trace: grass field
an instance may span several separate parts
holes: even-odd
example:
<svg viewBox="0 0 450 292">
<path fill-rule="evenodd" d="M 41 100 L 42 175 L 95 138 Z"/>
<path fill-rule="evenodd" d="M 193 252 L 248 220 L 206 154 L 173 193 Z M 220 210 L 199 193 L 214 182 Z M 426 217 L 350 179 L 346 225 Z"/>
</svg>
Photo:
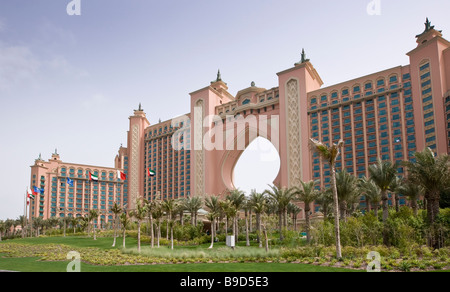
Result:
<svg viewBox="0 0 450 292">
<path fill-rule="evenodd" d="M 241 263 L 200 263 L 178 264 L 138 265 L 106 266 L 93 265 L 81 262 L 81 272 L 345 272 L 354 270 L 304 264 L 290 263 L 268 263 L 264 262 L 252 263 L 243 262 Z M 75 248 L 96 248 L 105 251 L 116 249 L 121 250 L 122 242 L 120 237 L 114 249 L 112 246 L 112 238 L 98 238 L 95 242 L 92 238 L 84 237 L 69 236 L 67 237 L 48 237 L 25 239 L 19 239 L 1 242 L 0 245 L 9 243 L 20 244 L 26 244 L 26 246 L 51 245 L 63 245 Z M 0 254 L 0 270 L 5 270 L 27 272 L 64 272 L 66 271 L 69 260 L 52 262 L 48 261 L 43 261 L 38 257 L 4 257 L 6 254 Z M 217 244 L 215 249 L 211 251 L 206 250 L 209 244 L 195 247 L 177 247 L 173 253 L 166 247 L 161 247 L 155 250 L 152 250 L 146 246 L 143 246 L 143 253 L 153 253 L 149 256 L 159 256 L 164 257 L 172 255 L 176 257 L 177 253 L 180 258 L 186 257 L 183 254 L 208 256 L 208 252 L 216 253 L 227 252 L 232 252 L 231 249 L 227 250 L 223 244 Z M 244 248 L 237 247 L 236 252 L 253 253 L 260 253 L 262 250 L 256 247 Z M 127 238 L 127 247 L 133 249 L 137 243 L 135 238 Z M 83 260 L 83 254 L 81 254 L 81 260 Z M 271 251 L 273 254 L 277 251 Z"/>
</svg>

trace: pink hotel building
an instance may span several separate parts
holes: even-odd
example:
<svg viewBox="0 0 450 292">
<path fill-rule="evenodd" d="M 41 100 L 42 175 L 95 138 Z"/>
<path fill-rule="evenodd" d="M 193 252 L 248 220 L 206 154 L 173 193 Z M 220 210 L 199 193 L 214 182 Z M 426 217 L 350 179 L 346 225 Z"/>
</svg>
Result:
<svg viewBox="0 0 450 292">
<path fill-rule="evenodd" d="M 140 106 L 130 118 L 127 147 L 120 148 L 113 168 L 83 165 L 62 162 L 56 151 L 47 162 L 39 158 L 31 168 L 31 185 L 45 189 L 30 205 L 30 215 L 43 217 L 84 216 L 91 209 L 98 209 L 104 222 L 112 220 L 112 214 L 109 210 L 114 202 L 133 210 L 136 197 L 171 199 L 207 194 L 216 195 L 233 188 L 233 169 L 244 149 L 228 146 L 237 146 L 239 138 L 245 138 L 245 148 L 259 135 L 273 142 L 280 156 L 281 166 L 275 184 L 285 187 L 298 186 L 301 180 L 320 180 L 322 188 L 330 184 L 330 171 L 308 147 L 310 137 L 328 143 L 335 143 L 342 138 L 345 144 L 336 166 L 358 176 L 368 175 L 368 166 L 374 163 L 378 157 L 384 160 L 399 161 L 413 159 L 413 153 L 429 147 L 438 153 L 450 153 L 450 45 L 427 19 L 424 32 L 416 36 L 418 46 L 408 53 L 410 65 L 396 67 L 324 88 L 322 80 L 310 61 L 302 53 L 302 60 L 291 68 L 277 74 L 279 79 L 279 87 L 268 89 L 252 86 L 240 91 L 234 96 L 228 92 L 227 84 L 222 81 L 220 75 L 210 85 L 191 93 L 191 111 L 183 117 L 151 125 Z M 206 149 L 202 138 L 215 129 L 220 121 L 227 126 L 235 117 L 244 117 L 244 127 L 239 127 L 239 123 L 232 124 L 233 131 L 224 133 L 227 138 L 223 149 Z M 117 178 L 116 169 L 127 173 L 127 181 L 122 181 Z M 89 180 L 89 172 L 99 175 L 99 182 Z M 74 187 L 66 186 L 66 176 L 74 180 Z M 202 124 L 203 118 L 214 115 L 214 121 Z M 174 149 L 172 140 L 182 144 L 182 149 Z M 155 170 L 156 176 L 148 176 L 148 169 Z M 365 198 L 361 198 L 360 207 L 366 208 Z M 257 123 L 248 123 L 251 117 L 256 117 Z M 220 135 L 216 134 L 211 140 L 217 140 Z"/>
</svg>

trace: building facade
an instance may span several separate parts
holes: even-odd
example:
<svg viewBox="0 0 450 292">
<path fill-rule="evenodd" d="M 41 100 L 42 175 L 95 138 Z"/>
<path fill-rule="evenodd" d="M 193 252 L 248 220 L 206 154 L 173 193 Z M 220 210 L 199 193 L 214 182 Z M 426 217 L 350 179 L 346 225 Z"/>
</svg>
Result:
<svg viewBox="0 0 450 292">
<path fill-rule="evenodd" d="M 330 185 L 330 169 L 310 150 L 309 139 L 314 138 L 325 143 L 335 143 L 342 139 L 345 144 L 336 166 L 356 176 L 368 176 L 368 167 L 379 158 L 393 162 L 413 159 L 414 153 L 429 147 L 439 154 L 450 152 L 450 45 L 427 19 L 424 32 L 416 36 L 417 47 L 407 53 L 410 60 L 409 64 L 395 67 L 324 88 L 322 80 L 312 64 L 303 53 L 300 61 L 291 68 L 278 73 L 279 87 L 268 89 L 258 87 L 254 84 L 232 96 L 219 72 L 216 79 L 205 87 L 190 94 L 191 108 L 186 115 L 152 125 L 148 121 L 141 105 L 130 118 L 127 147 L 120 148 L 113 168 L 96 167 L 62 163 L 56 152 L 48 162 L 38 159 L 32 169 L 31 186 L 42 186 L 46 192 L 30 206 L 32 216 L 55 217 L 65 216 L 59 208 L 73 208 L 68 216 L 83 216 L 91 207 L 104 211 L 104 220 L 110 220 L 109 208 L 114 201 L 133 210 L 136 198 L 143 197 L 149 200 L 183 198 L 188 196 L 217 195 L 234 188 L 233 175 L 235 165 L 247 146 L 259 136 L 270 140 L 278 151 L 281 162 L 279 173 L 273 184 L 283 187 L 300 186 L 300 181 L 319 180 L 323 188 Z M 99 174 L 99 185 L 89 182 L 86 174 L 89 170 Z M 66 176 L 75 178 L 75 187 L 69 189 L 63 185 Z M 127 173 L 127 181 L 117 180 L 116 169 Z M 361 208 L 367 207 L 362 197 Z"/>
</svg>

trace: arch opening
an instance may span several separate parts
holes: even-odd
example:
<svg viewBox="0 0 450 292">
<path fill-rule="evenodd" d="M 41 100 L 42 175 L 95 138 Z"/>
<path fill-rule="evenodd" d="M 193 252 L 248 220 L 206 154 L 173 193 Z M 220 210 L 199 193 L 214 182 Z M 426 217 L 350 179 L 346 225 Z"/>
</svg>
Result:
<svg viewBox="0 0 450 292">
<path fill-rule="evenodd" d="M 274 145 L 268 140 L 262 137 L 258 137 L 253 141 L 252 141 L 239 158 L 233 170 L 232 180 L 235 187 L 244 191 L 248 196 L 253 188 L 258 192 L 262 192 L 268 188 L 268 184 L 273 184 L 279 174 L 281 165 L 281 160 L 278 152 Z"/>
</svg>

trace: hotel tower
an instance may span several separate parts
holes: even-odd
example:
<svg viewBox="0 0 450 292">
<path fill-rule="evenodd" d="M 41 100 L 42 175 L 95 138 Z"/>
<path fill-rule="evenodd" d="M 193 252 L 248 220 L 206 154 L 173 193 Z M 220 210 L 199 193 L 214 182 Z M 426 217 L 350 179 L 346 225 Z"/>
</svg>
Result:
<svg viewBox="0 0 450 292">
<path fill-rule="evenodd" d="M 129 119 L 127 146 L 119 149 L 113 168 L 65 163 L 56 151 L 47 162 L 38 157 L 31 169 L 31 185 L 44 190 L 30 204 L 30 217 L 78 217 L 86 215 L 90 209 L 99 209 L 103 223 L 112 220 L 110 209 L 114 202 L 133 210 L 136 198 L 144 196 L 147 200 L 184 198 L 188 196 L 217 195 L 234 188 L 233 170 L 244 149 L 257 137 L 263 137 L 271 141 L 278 151 L 281 163 L 279 174 L 273 183 L 283 187 L 300 186 L 300 181 L 319 180 L 322 188 L 330 185 L 330 170 L 309 147 L 309 137 L 327 143 L 335 143 L 342 139 L 345 144 L 336 166 L 356 176 L 369 176 L 368 167 L 378 159 L 395 161 L 412 160 L 415 152 L 429 147 L 439 154 L 450 152 L 450 43 L 442 37 L 442 32 L 434 28 L 427 18 L 424 31 L 416 36 L 417 46 L 407 53 L 409 63 L 324 88 L 322 80 L 309 59 L 302 53 L 301 60 L 288 69 L 278 73 L 279 87 L 269 89 L 258 87 L 253 83 L 233 96 L 219 73 L 214 81 L 190 94 L 191 107 L 184 116 L 151 125 L 140 105 Z M 126 181 L 117 178 L 117 169 L 128 175 Z M 367 207 L 364 196 L 359 204 L 363 210 Z M 90 181 L 90 173 L 98 176 L 98 181 Z M 67 176 L 74 181 L 73 186 L 67 185 Z"/>
</svg>

